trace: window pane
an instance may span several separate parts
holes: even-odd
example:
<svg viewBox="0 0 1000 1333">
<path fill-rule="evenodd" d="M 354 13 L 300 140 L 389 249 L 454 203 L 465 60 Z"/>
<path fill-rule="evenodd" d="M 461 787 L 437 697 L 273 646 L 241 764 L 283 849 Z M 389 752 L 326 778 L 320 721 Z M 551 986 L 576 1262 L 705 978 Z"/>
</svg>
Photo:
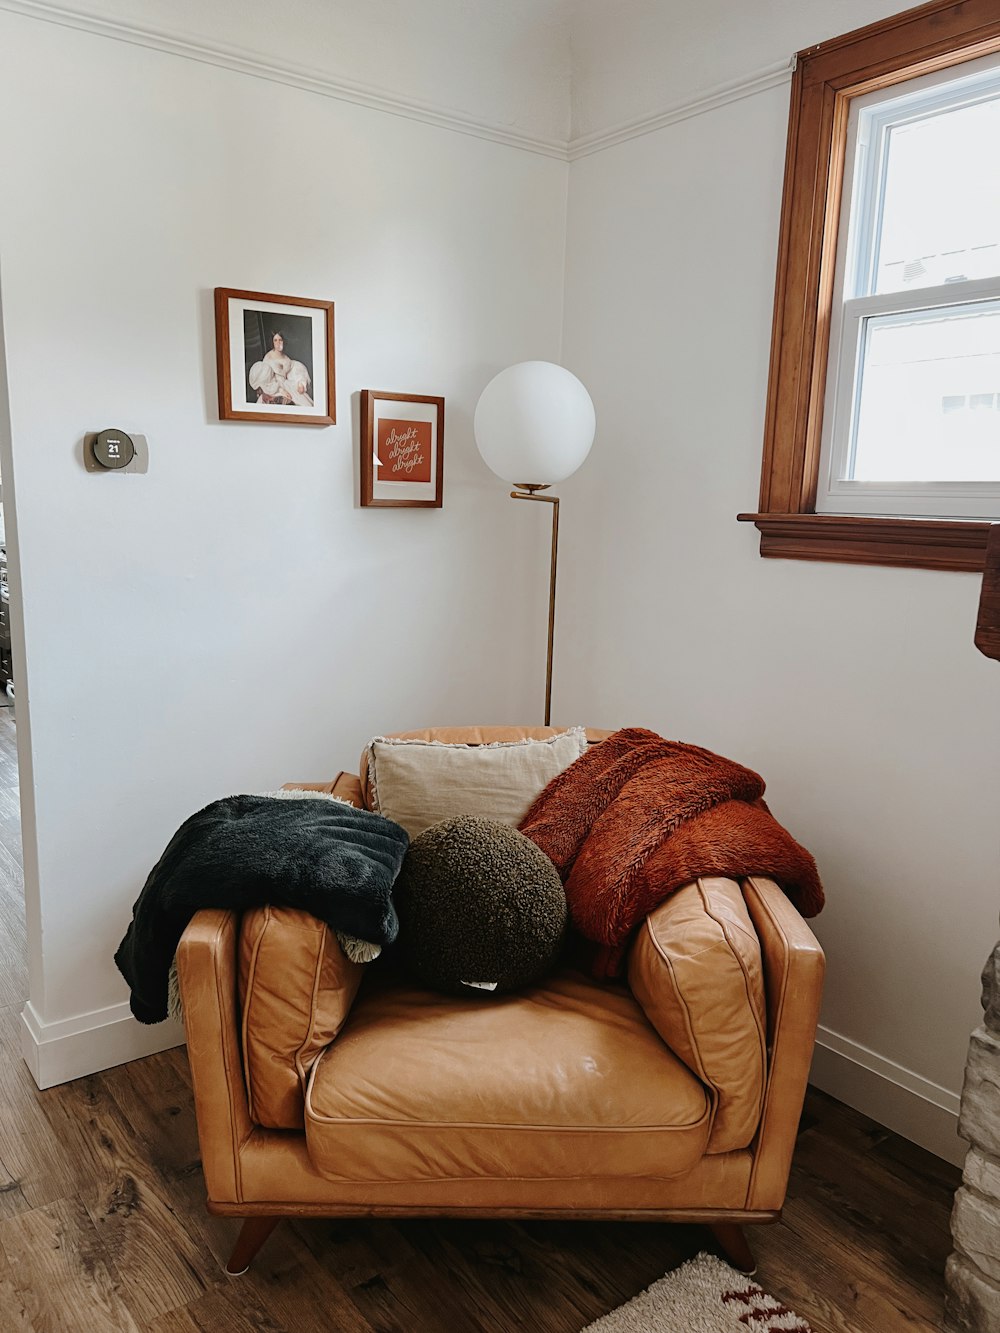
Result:
<svg viewBox="0 0 1000 1333">
<path fill-rule="evenodd" d="M 1000 96 L 987 101 L 931 116 L 888 129 L 887 161 L 874 292 L 881 293 L 1000 275 Z"/>
<path fill-rule="evenodd" d="M 919 313 L 873 317 L 865 320 L 858 410 L 850 478 L 861 481 L 1000 481 L 1000 413 L 996 409 L 1000 387 L 1000 300 Z"/>
</svg>

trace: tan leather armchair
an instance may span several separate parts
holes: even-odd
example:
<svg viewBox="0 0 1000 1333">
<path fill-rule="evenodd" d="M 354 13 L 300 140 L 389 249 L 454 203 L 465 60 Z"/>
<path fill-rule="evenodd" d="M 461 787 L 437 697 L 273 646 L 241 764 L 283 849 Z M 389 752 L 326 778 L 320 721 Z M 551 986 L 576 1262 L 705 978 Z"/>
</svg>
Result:
<svg viewBox="0 0 1000 1333">
<path fill-rule="evenodd" d="M 209 1212 L 246 1219 L 227 1269 L 242 1273 L 281 1217 L 462 1215 L 670 1220 L 708 1225 L 729 1259 L 748 1272 L 754 1264 L 739 1224 L 779 1218 L 814 1044 L 824 966 L 821 946 L 780 889 L 765 877 L 743 880 L 705 879 L 677 891 L 646 919 L 630 949 L 627 985 L 600 985 L 568 967 L 524 992 L 490 999 L 437 996 L 350 963 L 326 926 L 291 908 L 198 912 L 183 935 L 178 965 Z M 364 784 L 344 773 L 333 784 L 313 786 L 364 804 Z M 490 738 L 486 729 L 428 734 L 474 742 Z"/>
</svg>

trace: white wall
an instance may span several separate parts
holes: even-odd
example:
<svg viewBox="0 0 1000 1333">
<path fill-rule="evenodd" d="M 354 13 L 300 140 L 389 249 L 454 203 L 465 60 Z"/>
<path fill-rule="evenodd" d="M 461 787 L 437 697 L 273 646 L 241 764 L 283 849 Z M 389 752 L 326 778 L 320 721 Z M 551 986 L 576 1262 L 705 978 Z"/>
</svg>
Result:
<svg viewBox="0 0 1000 1333">
<path fill-rule="evenodd" d="M 12 456 L 3 458 L 4 489 L 17 492 L 12 581 L 18 582 L 28 662 L 15 624 L 18 726 L 25 786 L 27 893 L 34 938 L 26 1054 L 43 1083 L 95 1068 L 170 1038 L 164 1028 L 141 1033 L 122 1013 L 126 989 L 110 960 L 146 874 L 180 820 L 214 797 L 352 769 L 364 739 L 379 730 L 467 720 L 525 720 L 541 713 L 546 533 L 530 507 L 514 506 L 475 453 L 470 418 L 482 385 L 512 360 L 558 356 L 565 235 L 566 163 L 122 42 L 0 11 L 0 263 L 10 385 Z M 218 285 L 335 299 L 339 424 L 326 429 L 217 422 L 212 291 Z M 437 511 L 359 510 L 356 501 L 357 390 L 366 387 L 443 394 L 447 400 L 444 509 Z M 88 475 L 79 460 L 83 432 L 111 424 L 149 436 L 149 475 Z"/>
<path fill-rule="evenodd" d="M 971 644 L 980 582 L 974 575 L 759 559 L 757 532 L 734 517 L 757 504 L 788 99 L 783 85 L 573 162 L 571 177 L 563 362 L 585 379 L 596 402 L 600 436 L 585 468 L 565 488 L 557 711 L 604 726 L 641 724 L 727 752 L 763 772 L 773 810 L 817 856 L 830 901 L 815 927 L 828 953 L 829 970 L 816 1079 L 824 1086 L 946 1156 L 960 1153 L 953 1126 L 969 1032 L 978 1020 L 978 973 L 997 933 L 997 795 L 1000 764 L 1000 673 Z M 811 3 L 769 7 L 771 48 L 758 43 L 759 8 L 728 4 L 710 51 L 731 77 L 745 45 L 749 72 L 807 42 L 886 12 L 885 5 L 824 6 Z M 625 14 L 603 78 L 627 99 L 637 69 L 650 68 L 658 37 Z M 674 24 L 663 67 L 704 67 L 707 34 L 693 18 L 688 28 Z M 601 96 L 593 116 L 625 114 Z"/>
</svg>

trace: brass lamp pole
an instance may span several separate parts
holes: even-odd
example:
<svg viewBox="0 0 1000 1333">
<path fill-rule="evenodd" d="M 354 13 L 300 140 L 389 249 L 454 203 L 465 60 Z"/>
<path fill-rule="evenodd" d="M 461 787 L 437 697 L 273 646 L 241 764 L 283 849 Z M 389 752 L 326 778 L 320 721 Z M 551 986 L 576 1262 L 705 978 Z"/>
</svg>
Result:
<svg viewBox="0 0 1000 1333">
<path fill-rule="evenodd" d="M 559 497 L 542 495 L 537 492 L 548 489 L 548 485 L 541 485 L 525 483 L 513 483 L 518 488 L 510 492 L 510 498 L 545 502 L 552 505 L 552 530 L 549 593 L 548 624 L 544 724 L 549 727 L 551 718 L 552 670 L 553 660 L 558 541 L 559 511 Z"/>
</svg>

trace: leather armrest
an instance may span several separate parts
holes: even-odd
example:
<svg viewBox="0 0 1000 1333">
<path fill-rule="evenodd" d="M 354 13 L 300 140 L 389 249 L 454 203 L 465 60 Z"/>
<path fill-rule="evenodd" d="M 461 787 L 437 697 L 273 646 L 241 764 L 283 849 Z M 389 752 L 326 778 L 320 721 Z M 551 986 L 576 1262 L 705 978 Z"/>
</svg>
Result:
<svg viewBox="0 0 1000 1333">
<path fill-rule="evenodd" d="M 809 927 L 780 888 L 768 878 L 753 876 L 743 881 L 743 894 L 761 945 L 767 998 L 769 1069 L 762 1116 L 746 1206 L 751 1209 L 781 1209 L 811 1064 L 820 1007 L 825 966 L 825 954 Z"/>
<path fill-rule="evenodd" d="M 209 1198 L 215 1202 L 240 1202 L 239 1150 L 252 1132 L 240 1056 L 237 981 L 237 947 L 239 916 L 236 912 L 213 909 L 196 912 L 183 935 L 176 954 L 203 1167 Z"/>
</svg>

